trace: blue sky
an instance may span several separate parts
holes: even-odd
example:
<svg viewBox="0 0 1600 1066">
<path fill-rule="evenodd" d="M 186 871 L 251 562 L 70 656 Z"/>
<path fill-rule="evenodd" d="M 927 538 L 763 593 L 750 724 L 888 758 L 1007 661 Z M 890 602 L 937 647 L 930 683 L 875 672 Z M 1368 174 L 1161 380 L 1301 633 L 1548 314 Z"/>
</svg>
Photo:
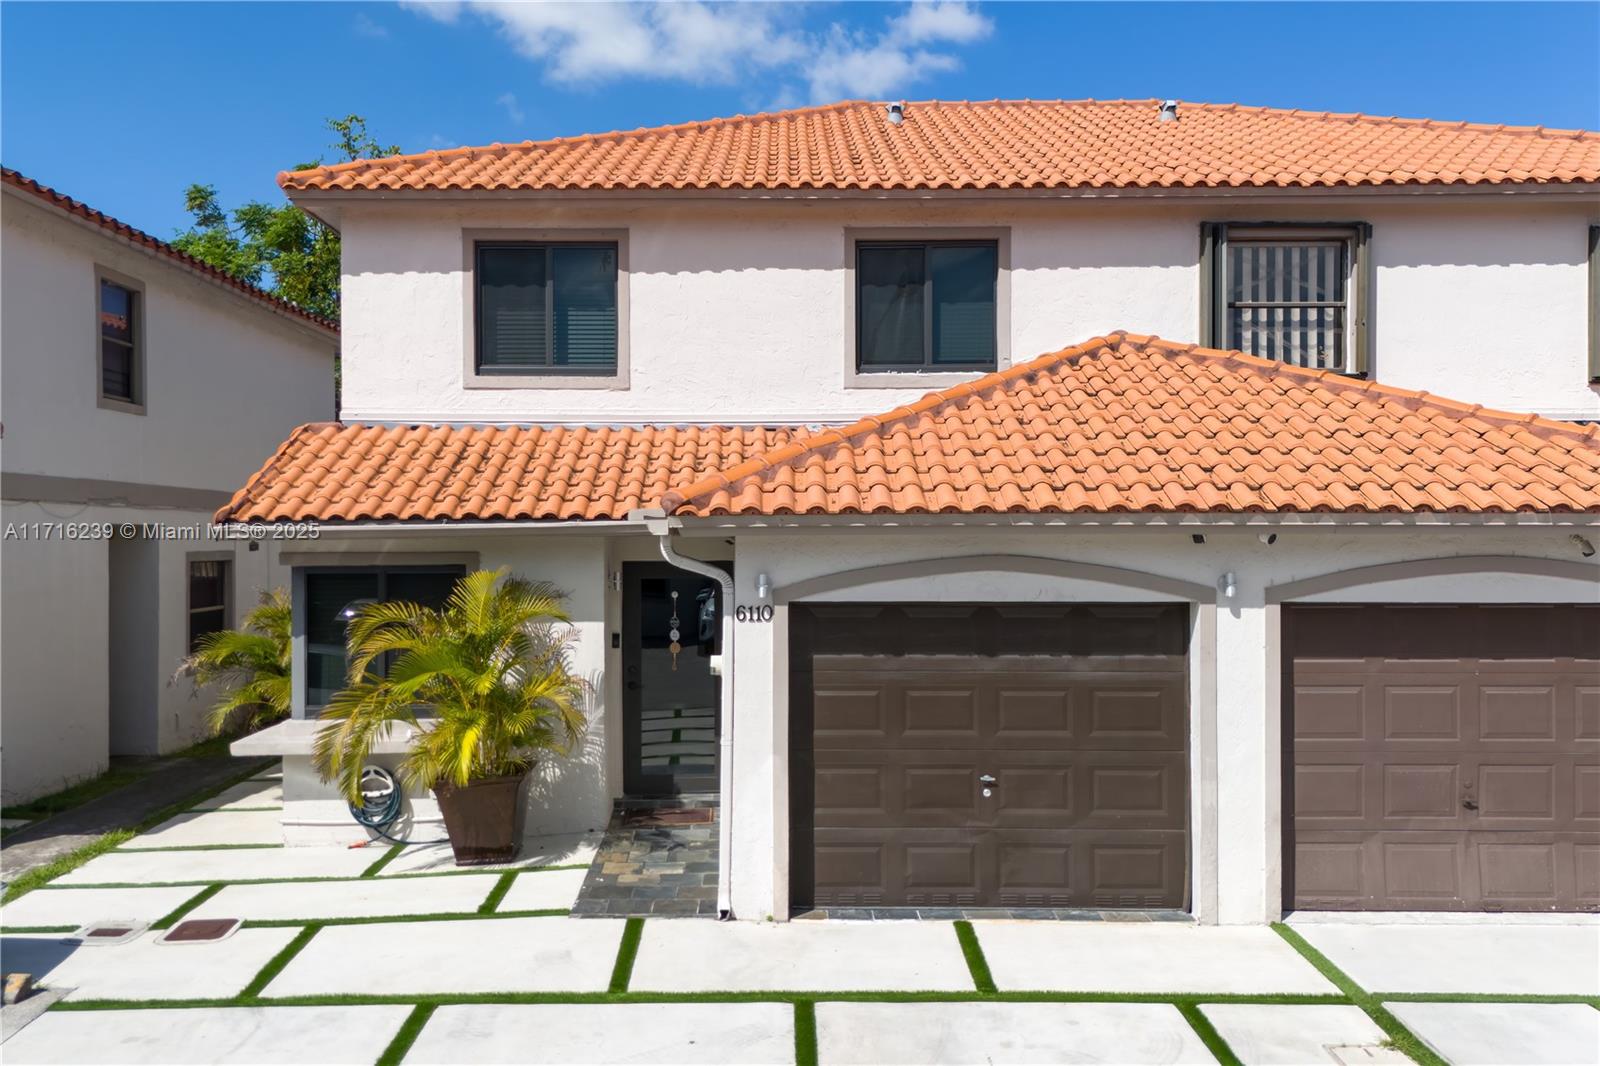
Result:
<svg viewBox="0 0 1600 1066">
<path fill-rule="evenodd" d="M 0 3 L 0 155 L 6 164 L 161 237 L 185 224 L 181 193 L 193 181 L 216 184 L 229 206 L 250 198 L 276 199 L 275 172 L 326 152 L 325 116 L 362 113 L 376 137 L 411 151 L 653 125 L 842 98 L 1153 97 L 1600 129 L 1600 3 L 1326 4 L 774 3 L 732 6 L 689 2 L 664 5 L 25 3 Z"/>
</svg>

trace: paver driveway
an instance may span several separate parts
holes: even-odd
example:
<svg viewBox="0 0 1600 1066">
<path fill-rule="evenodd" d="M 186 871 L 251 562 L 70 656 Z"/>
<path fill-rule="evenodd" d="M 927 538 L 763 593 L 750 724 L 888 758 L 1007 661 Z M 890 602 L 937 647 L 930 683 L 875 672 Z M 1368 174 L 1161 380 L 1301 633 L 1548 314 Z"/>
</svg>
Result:
<svg viewBox="0 0 1600 1066">
<path fill-rule="evenodd" d="M 0 1047 L 5 1063 L 674 1063 L 1341 1063 L 1427 1062 L 1600 1064 L 1600 924 L 1577 918 L 1545 923 L 1293 924 L 1268 930 L 1147 923 L 899 922 L 717 923 L 702 919 L 607 920 L 566 918 L 595 845 L 587 838 L 533 840 L 514 866 L 457 872 L 442 844 L 393 851 L 227 845 L 261 836 L 262 809 L 281 801 L 268 780 L 238 787 L 0 910 L 6 969 L 27 969 L 71 993 Z M 244 928 L 220 944 L 156 945 L 159 930 L 186 915 L 243 918 Z M 155 929 L 120 947 L 86 947 L 65 935 L 83 924 L 111 919 L 154 923 Z"/>
</svg>

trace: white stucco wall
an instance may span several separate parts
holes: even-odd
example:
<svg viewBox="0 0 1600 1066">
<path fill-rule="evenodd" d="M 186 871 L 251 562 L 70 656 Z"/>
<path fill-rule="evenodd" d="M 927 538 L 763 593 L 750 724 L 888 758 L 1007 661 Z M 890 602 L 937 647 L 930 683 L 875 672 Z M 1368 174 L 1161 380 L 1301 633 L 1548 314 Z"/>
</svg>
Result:
<svg viewBox="0 0 1600 1066">
<path fill-rule="evenodd" d="M 295 324 L 241 294 L 196 277 L 168 261 L 9 192 L 0 200 L 4 255 L 0 262 L 0 415 L 4 428 L 3 471 L 233 492 L 253 473 L 297 424 L 334 417 L 332 362 L 337 339 Z M 140 415 L 98 407 L 97 264 L 143 282 L 146 414 Z"/>
<path fill-rule="evenodd" d="M 8 190 L 0 198 L 4 254 L 0 261 L 0 482 L 5 524 L 161 523 L 194 529 L 210 523 L 211 510 L 171 490 L 197 490 L 220 504 L 250 476 L 298 423 L 333 418 L 333 336 L 294 322 L 247 297 Z M 187 649 L 187 553 L 226 550 L 234 553 L 235 621 L 250 607 L 258 587 L 285 583 L 274 567 L 275 543 L 249 554 L 244 544 L 162 541 L 143 557 L 155 567 L 155 599 L 126 624 L 154 629 L 153 660 L 138 664 L 138 683 L 111 693 L 109 545 L 101 536 L 71 540 L 57 531 L 0 541 L 4 572 L 0 789 L 8 803 L 31 798 L 105 769 L 112 745 L 110 714 L 136 707 L 147 717 L 122 745 L 169 753 L 204 736 L 206 701 L 166 682 Z M 97 268 L 106 268 L 141 282 L 145 414 L 99 407 Z M 50 478 L 45 489 L 19 474 Z"/>
<path fill-rule="evenodd" d="M 602 208 L 572 204 L 418 201 L 343 207 L 345 370 L 345 415 L 351 421 L 838 421 L 886 409 L 928 391 L 914 379 L 895 389 L 847 385 L 846 227 L 1009 227 L 1010 235 L 1009 351 L 1018 362 L 1116 328 L 1190 341 L 1198 339 L 1200 221 L 1368 221 L 1374 226 L 1373 371 L 1378 380 L 1468 401 L 1565 417 L 1600 417 L 1600 398 L 1587 382 L 1586 240 L 1594 206 L 1529 198 L 1412 198 L 1246 206 L 1061 201 L 1046 203 L 662 203 Z M 631 372 L 627 389 L 464 389 L 470 311 L 465 232 L 519 230 L 626 229 L 630 275 Z"/>
</svg>

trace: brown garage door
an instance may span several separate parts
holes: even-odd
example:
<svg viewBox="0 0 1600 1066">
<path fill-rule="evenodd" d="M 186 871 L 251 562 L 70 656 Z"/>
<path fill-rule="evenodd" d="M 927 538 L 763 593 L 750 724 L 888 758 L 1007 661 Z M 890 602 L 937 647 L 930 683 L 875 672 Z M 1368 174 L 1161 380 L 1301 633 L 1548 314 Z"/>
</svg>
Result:
<svg viewBox="0 0 1600 1066">
<path fill-rule="evenodd" d="M 1187 903 L 1187 609 L 1182 606 L 819 605 L 791 612 L 791 890 L 796 906 L 1184 907 Z"/>
<path fill-rule="evenodd" d="M 1600 606 L 1290 606 L 1284 617 L 1288 717 L 1286 763 L 1294 768 L 1286 789 L 1286 903 L 1306 909 L 1431 910 L 1600 910 Z"/>
</svg>

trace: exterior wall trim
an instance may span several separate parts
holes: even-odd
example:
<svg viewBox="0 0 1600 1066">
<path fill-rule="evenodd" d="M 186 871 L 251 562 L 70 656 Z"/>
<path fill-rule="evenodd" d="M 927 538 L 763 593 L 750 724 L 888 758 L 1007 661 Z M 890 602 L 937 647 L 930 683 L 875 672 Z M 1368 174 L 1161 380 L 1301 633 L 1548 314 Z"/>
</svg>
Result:
<svg viewBox="0 0 1600 1066">
<path fill-rule="evenodd" d="M 78 478 L 32 473 L 6 472 L 0 475 L 0 496 L 9 501 L 24 502 L 91 504 L 189 510 L 212 512 L 232 500 L 232 492 L 189 487 Z"/>
<path fill-rule="evenodd" d="M 1264 594 L 1269 605 L 1279 604 L 1299 597 L 1379 582 L 1416 578 L 1488 572 L 1507 573 L 1600 582 L 1600 565 L 1570 560 L 1512 556 L 1458 556 L 1452 557 L 1413 560 L 1360 567 L 1269 586 Z"/>
<path fill-rule="evenodd" d="M 985 570 L 1092 581 L 1129 587 L 1191 601 L 1214 604 L 1216 593 L 1209 586 L 1126 568 L 1023 555 L 995 554 L 960 556 L 908 561 L 836 572 L 775 587 L 772 594 L 775 603 L 781 605 L 857 586 L 893 580 L 937 576 Z"/>
</svg>

